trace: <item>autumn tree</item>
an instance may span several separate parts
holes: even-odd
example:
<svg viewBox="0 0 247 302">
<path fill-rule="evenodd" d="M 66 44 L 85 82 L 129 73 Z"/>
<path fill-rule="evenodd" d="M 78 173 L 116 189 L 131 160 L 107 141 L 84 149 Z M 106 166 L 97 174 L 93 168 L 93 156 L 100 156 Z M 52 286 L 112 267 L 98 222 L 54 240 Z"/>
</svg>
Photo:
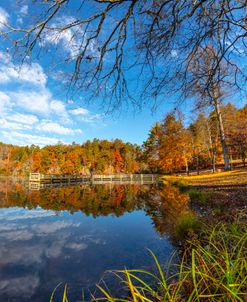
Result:
<svg viewBox="0 0 247 302">
<path fill-rule="evenodd" d="M 160 167 L 159 163 L 159 155 L 160 137 L 161 123 L 156 123 L 151 129 L 148 135 L 148 139 L 143 143 L 144 155 L 143 153 L 144 159 L 147 163 L 148 161 L 149 169 L 150 169 L 155 172 L 159 171 Z"/>
<path fill-rule="evenodd" d="M 215 110 L 215 113 L 217 118 L 219 133 L 221 144 L 224 160 L 224 166 L 225 170 L 230 169 L 230 164 L 225 132 L 225 127 L 223 119 L 221 110 L 221 106 L 223 101 L 224 93 L 224 89 L 229 88 L 229 78 L 231 78 L 231 68 L 219 62 L 215 68 L 214 66 L 216 63 L 218 54 L 218 50 L 214 48 L 210 43 L 200 49 L 196 54 L 193 54 L 189 60 L 193 62 L 193 66 L 191 66 L 190 70 L 191 76 L 191 80 L 189 84 L 185 87 L 186 93 L 194 95 L 197 97 L 196 106 L 197 109 L 201 109 L 211 107 Z"/>
<path fill-rule="evenodd" d="M 193 155 L 192 160 L 192 165 L 196 168 L 198 175 L 201 168 L 203 168 L 208 167 L 210 164 L 209 160 L 214 158 L 214 164 L 212 161 L 213 167 L 213 171 L 215 171 L 215 157 L 213 157 L 213 150 L 211 132 L 209 128 L 209 123 L 207 117 L 200 113 L 195 122 L 190 125 L 188 130 L 191 132 L 192 140 Z"/>
<path fill-rule="evenodd" d="M 184 167 L 186 168 L 186 173 L 189 174 L 189 162 L 191 158 L 192 154 L 192 141 L 190 132 L 184 128 L 181 121 L 176 119 L 173 114 L 169 114 L 165 119 L 160 132 L 160 143 L 159 152 L 160 162 L 163 169 L 169 171 L 173 171 L 176 169 L 180 169 Z"/>
<path fill-rule="evenodd" d="M 226 126 L 226 138 L 229 148 L 231 156 L 235 158 L 241 158 L 245 165 L 245 159 L 247 156 L 247 106 L 246 106 L 239 110 L 234 106 L 230 103 L 222 108 L 224 118 Z"/>
</svg>

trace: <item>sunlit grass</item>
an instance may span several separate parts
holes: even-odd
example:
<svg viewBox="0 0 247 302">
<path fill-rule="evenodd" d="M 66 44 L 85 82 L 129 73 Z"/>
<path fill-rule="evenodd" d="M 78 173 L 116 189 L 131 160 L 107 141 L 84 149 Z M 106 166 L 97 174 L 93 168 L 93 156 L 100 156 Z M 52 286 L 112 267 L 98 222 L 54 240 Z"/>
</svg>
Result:
<svg viewBox="0 0 247 302">
<path fill-rule="evenodd" d="M 174 181 L 188 181 L 208 179 L 216 179 L 221 178 L 222 180 L 226 177 L 231 179 L 231 176 L 237 176 L 246 178 L 247 176 L 247 169 L 239 169 L 237 170 L 227 171 L 212 173 L 213 172 L 197 175 L 182 175 L 178 176 L 172 175 L 166 175 L 162 177 L 162 180 L 165 181 L 173 182 Z"/>
<path fill-rule="evenodd" d="M 196 301 L 219 302 L 217 301 L 227 302 L 246 301 L 247 293 L 247 238 L 246 229 L 236 225 L 227 229 L 225 226 L 215 227 L 211 232 L 207 233 L 203 243 L 191 243 L 191 246 L 183 254 L 179 265 L 172 265 L 164 270 L 155 255 L 149 251 L 154 260 L 156 272 L 139 269 L 113 271 L 112 274 L 121 281 L 125 293 L 118 297 L 112 294 L 105 286 L 97 285 L 101 294 L 97 297 L 93 297 L 91 301 L 130 302 L 166 302 L 185 301 L 192 302 Z M 64 287 L 63 302 L 68 302 L 67 293 L 67 287 Z M 53 302 L 54 293 L 51 300 Z"/>
</svg>

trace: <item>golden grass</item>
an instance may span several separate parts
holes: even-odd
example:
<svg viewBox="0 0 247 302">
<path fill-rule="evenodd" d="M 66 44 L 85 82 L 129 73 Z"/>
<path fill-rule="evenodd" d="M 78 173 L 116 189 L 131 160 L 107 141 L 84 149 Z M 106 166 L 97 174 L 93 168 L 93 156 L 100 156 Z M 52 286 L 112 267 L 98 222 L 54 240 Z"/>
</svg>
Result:
<svg viewBox="0 0 247 302">
<path fill-rule="evenodd" d="M 163 176 L 162 179 L 165 182 L 170 182 L 172 183 L 181 181 L 185 182 L 189 185 L 203 185 L 204 183 L 208 185 L 220 184 L 238 185 L 247 184 L 247 168 L 243 168 L 245 169 L 241 169 L 230 171 L 215 173 L 211 173 L 198 175 L 184 176 Z"/>
</svg>

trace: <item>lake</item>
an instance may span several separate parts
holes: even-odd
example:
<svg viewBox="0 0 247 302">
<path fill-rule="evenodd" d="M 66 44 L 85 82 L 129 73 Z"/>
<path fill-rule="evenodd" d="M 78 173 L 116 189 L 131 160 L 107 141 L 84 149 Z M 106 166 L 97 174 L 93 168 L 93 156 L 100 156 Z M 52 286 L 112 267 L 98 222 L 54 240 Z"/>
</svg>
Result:
<svg viewBox="0 0 247 302">
<path fill-rule="evenodd" d="M 89 292 L 95 292 L 95 285 L 103 277 L 114 290 L 114 283 L 111 275 L 105 271 L 126 268 L 154 269 L 154 263 L 147 249 L 152 249 L 164 267 L 175 249 L 174 241 L 172 235 L 177 218 L 189 211 L 187 195 L 180 193 L 176 187 L 161 187 L 155 184 L 151 185 L 116 185 L 109 184 L 93 186 L 85 185 L 37 190 L 30 190 L 28 182 L 2 178 L 0 182 L 0 301 L 33 301 L 49 301 L 53 289 L 60 284 L 53 301 L 60 301 L 61 293 L 65 284 L 68 284 L 68 294 L 70 301 L 80 301 L 81 291 L 85 290 L 86 300 L 89 296 Z"/>
</svg>

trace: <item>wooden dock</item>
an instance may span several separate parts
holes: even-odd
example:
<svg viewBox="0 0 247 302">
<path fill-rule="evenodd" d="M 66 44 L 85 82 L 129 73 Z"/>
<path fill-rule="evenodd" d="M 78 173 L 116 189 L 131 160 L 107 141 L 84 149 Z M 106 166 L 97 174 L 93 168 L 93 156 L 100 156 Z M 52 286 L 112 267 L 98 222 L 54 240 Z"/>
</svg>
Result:
<svg viewBox="0 0 247 302">
<path fill-rule="evenodd" d="M 139 183 L 143 184 L 154 183 L 159 180 L 160 175 L 156 174 L 120 174 L 102 175 L 98 174 L 88 175 L 46 175 L 38 173 L 30 173 L 29 182 L 33 183 L 48 184 L 56 184 L 54 183 L 61 184 L 87 183 L 96 184 L 102 184 L 111 182 L 112 183 L 124 184 L 131 183 Z"/>
</svg>

